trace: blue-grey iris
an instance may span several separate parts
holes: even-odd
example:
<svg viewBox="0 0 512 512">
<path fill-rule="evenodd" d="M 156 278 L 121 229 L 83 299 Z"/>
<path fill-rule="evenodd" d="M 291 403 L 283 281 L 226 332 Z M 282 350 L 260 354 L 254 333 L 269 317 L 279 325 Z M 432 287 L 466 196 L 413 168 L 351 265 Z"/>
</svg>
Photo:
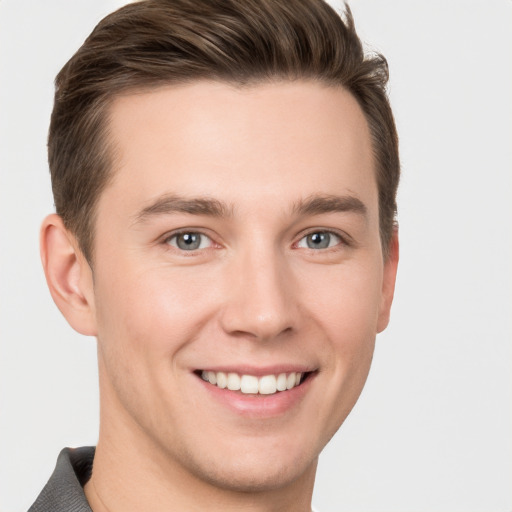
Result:
<svg viewBox="0 0 512 512">
<path fill-rule="evenodd" d="M 186 250 L 195 250 L 199 248 L 201 244 L 201 234 L 192 232 L 190 233 L 183 233 L 176 235 L 176 244 L 179 249 Z"/>
<path fill-rule="evenodd" d="M 308 248 L 315 249 L 321 249 L 328 248 L 330 244 L 331 238 L 331 234 L 324 232 L 315 232 L 307 235 L 306 239 L 306 243 Z"/>
</svg>

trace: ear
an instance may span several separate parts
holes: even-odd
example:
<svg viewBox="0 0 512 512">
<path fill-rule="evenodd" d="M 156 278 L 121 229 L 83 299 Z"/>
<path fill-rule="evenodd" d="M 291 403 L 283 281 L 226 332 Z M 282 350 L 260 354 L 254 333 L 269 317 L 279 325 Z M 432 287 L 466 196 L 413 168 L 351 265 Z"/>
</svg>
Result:
<svg viewBox="0 0 512 512">
<path fill-rule="evenodd" d="M 75 237 L 66 229 L 60 216 L 51 213 L 42 223 L 40 235 L 40 247 L 41 257 L 46 279 L 50 292 L 55 303 L 73 329 L 84 335 L 97 336 L 96 328 L 92 271 L 87 261 L 80 250 Z"/>
<path fill-rule="evenodd" d="M 377 332 L 380 333 L 386 328 L 389 322 L 391 307 L 394 295 L 395 286 L 399 256 L 399 248 L 398 227 L 395 225 L 389 246 L 389 252 L 387 258 L 384 263 L 383 280 L 381 298 L 377 327 Z"/>
</svg>

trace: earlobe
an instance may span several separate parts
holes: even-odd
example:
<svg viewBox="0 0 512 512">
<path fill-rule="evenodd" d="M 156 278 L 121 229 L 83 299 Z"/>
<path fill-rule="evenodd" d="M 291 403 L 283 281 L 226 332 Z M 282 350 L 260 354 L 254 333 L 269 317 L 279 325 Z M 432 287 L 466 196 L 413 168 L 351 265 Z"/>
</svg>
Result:
<svg viewBox="0 0 512 512">
<path fill-rule="evenodd" d="M 96 329 L 92 273 L 90 266 L 78 247 L 76 239 L 65 227 L 60 216 L 51 213 L 42 223 L 40 235 L 40 248 L 42 262 L 46 279 L 50 292 L 55 303 L 70 325 L 81 334 L 95 336 Z"/>
<path fill-rule="evenodd" d="M 390 242 L 389 253 L 384 263 L 383 281 L 379 314 L 377 325 L 377 333 L 382 332 L 387 326 L 389 322 L 391 306 L 393 301 L 396 279 L 399 256 L 399 246 L 398 227 L 395 226 Z"/>
</svg>

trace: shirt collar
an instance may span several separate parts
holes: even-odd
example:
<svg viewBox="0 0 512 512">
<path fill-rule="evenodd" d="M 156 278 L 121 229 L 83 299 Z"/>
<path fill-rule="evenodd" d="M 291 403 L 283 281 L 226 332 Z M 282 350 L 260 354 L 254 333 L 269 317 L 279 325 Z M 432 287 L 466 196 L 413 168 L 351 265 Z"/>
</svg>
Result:
<svg viewBox="0 0 512 512">
<path fill-rule="evenodd" d="M 37 499 L 28 512 L 92 512 L 84 493 L 83 487 L 90 477 L 92 472 L 92 468 L 95 449 L 94 447 L 83 447 L 79 448 L 66 448 L 61 451 L 57 460 L 56 466 L 54 471 L 48 482 L 39 495 Z"/>
</svg>

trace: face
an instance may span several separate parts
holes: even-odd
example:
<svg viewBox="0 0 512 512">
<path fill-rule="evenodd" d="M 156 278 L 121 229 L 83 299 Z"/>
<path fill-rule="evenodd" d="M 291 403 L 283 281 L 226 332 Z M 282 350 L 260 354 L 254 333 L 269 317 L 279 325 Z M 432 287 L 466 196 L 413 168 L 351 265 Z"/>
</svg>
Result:
<svg viewBox="0 0 512 512">
<path fill-rule="evenodd" d="M 144 449 L 155 461 L 221 487 L 243 490 L 276 488 L 314 471 L 318 454 L 344 420 L 360 394 L 370 366 L 376 333 L 385 327 L 390 304 L 389 289 L 394 281 L 394 263 L 383 261 L 379 232 L 377 191 L 368 127 L 357 103 L 345 90 L 304 82 L 262 84 L 238 89 L 222 83 L 201 82 L 118 98 L 112 106 L 110 131 L 116 148 L 114 179 L 102 193 L 98 206 L 94 252 L 93 313 L 99 348 L 103 432 L 113 432 L 133 449 Z"/>
</svg>

